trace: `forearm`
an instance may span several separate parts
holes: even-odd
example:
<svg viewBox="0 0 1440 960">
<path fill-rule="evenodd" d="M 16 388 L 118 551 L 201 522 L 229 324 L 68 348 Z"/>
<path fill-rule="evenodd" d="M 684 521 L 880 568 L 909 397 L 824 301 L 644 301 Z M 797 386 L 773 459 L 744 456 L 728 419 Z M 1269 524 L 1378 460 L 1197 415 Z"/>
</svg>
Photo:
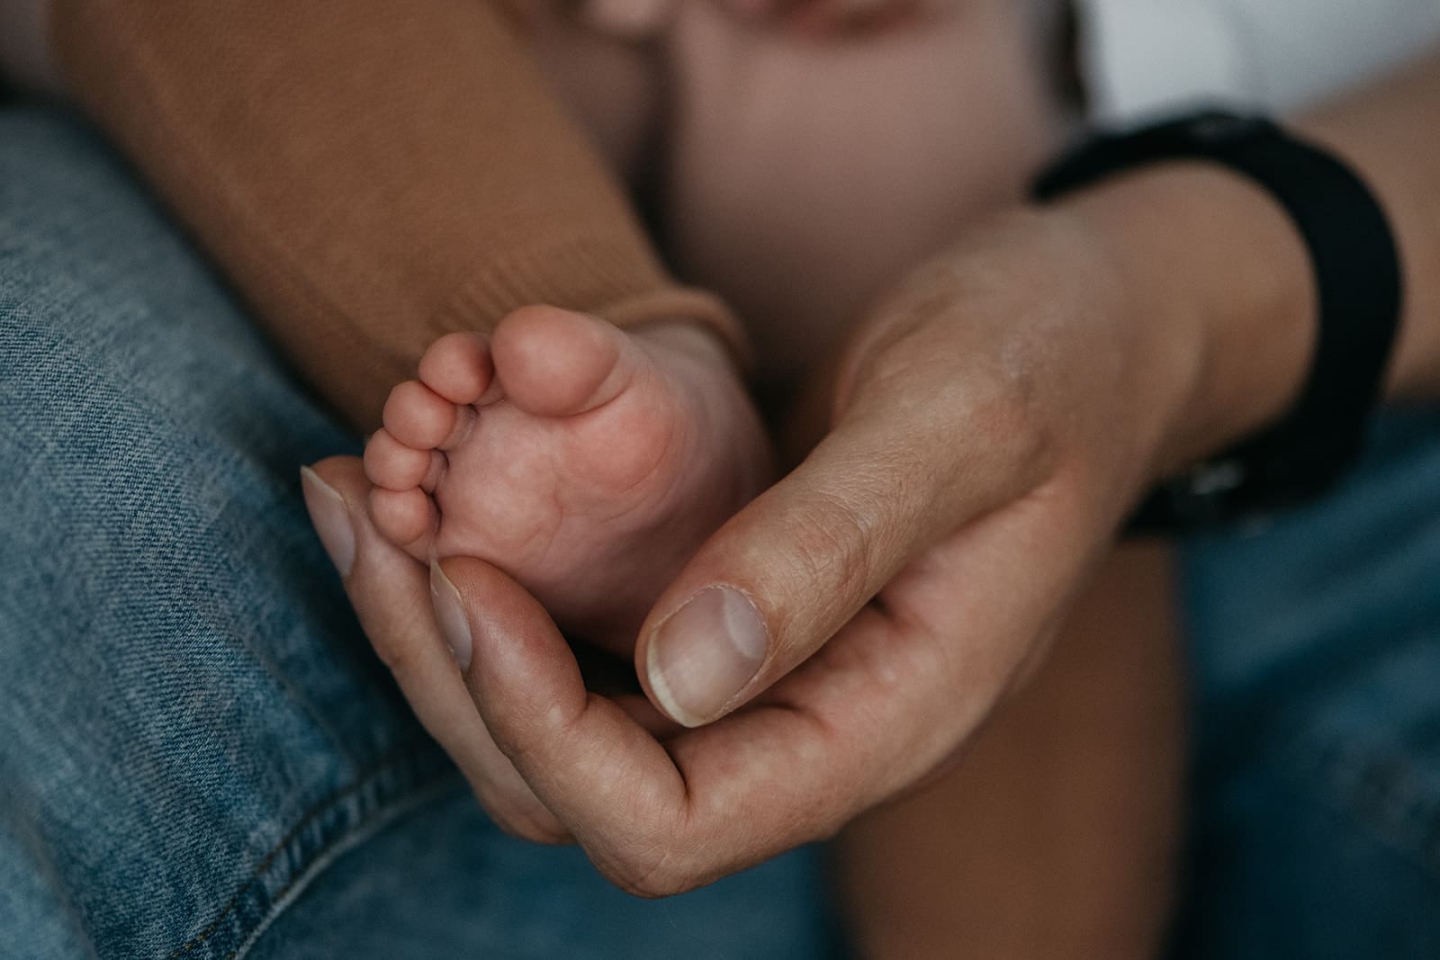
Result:
<svg viewBox="0 0 1440 960">
<path fill-rule="evenodd" d="M 1386 379 L 1386 396 L 1399 401 L 1440 396 L 1440 172 L 1440 49 L 1424 61 L 1387 81 L 1300 119 L 1299 128 L 1315 140 L 1330 147 L 1359 169 L 1380 198 L 1396 234 L 1404 272 L 1405 304 L 1395 350 Z"/>
<path fill-rule="evenodd" d="M 257 318 L 302 372 L 355 424 L 373 426 L 390 386 L 412 372 L 421 351 L 441 333 L 488 328 L 521 304 L 544 302 L 594 312 L 623 325 L 657 319 L 693 319 L 732 331 L 728 314 L 715 299 L 676 286 L 664 273 L 617 186 L 547 90 L 513 24 L 492 4 L 462 0 L 415 0 L 402 5 L 372 0 L 297 4 L 270 0 L 237 0 L 192 7 L 107 0 L 56 0 L 52 20 L 53 47 L 69 92 L 105 127 L 252 303 Z"/>
<path fill-rule="evenodd" d="M 1174 343 L 1169 353 L 1179 396 L 1169 446 L 1159 457 L 1162 467 L 1172 467 L 1205 454 L 1276 419 L 1297 396 L 1307 372 L 1317 333 L 1313 271 L 1301 239 L 1282 209 L 1262 189 L 1220 167 L 1199 163 L 1172 163 L 1109 181 L 1070 199 L 1057 212 L 1074 217 L 1103 250 L 1124 294 L 1121 308 Z M 1400 330 L 1386 379 L 1387 396 L 1400 400 L 1435 395 L 1440 389 L 1440 194 L 1440 135 L 1440 56 L 1292 124 L 1302 134 L 1329 147 L 1355 168 L 1381 201 L 1397 237 L 1404 275 L 1405 299 Z"/>
</svg>

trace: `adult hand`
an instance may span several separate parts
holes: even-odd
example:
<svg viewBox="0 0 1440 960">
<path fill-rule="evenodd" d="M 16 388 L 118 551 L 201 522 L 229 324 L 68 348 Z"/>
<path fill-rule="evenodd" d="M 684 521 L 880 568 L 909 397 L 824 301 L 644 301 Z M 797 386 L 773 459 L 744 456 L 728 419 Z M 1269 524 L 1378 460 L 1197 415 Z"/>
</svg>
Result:
<svg viewBox="0 0 1440 960">
<path fill-rule="evenodd" d="M 420 721 L 459 766 L 492 819 L 505 830 L 540 842 L 561 843 L 570 839 L 567 832 L 535 796 L 488 733 L 468 695 L 454 656 L 444 643 L 432 600 L 430 570 L 378 534 L 368 514 L 368 496 L 372 488 L 359 457 L 333 457 L 301 471 L 305 503 L 321 540 L 335 564 L 367 637 L 402 689 Z M 480 573 L 502 578 L 498 571 L 487 568 Z"/>
<path fill-rule="evenodd" d="M 828 406 L 831 430 L 797 469 L 717 532 L 660 600 L 642 630 L 636 661 L 651 697 L 676 720 L 709 725 L 673 734 L 584 689 L 572 655 L 541 609 L 508 579 L 475 560 L 444 560 L 435 598 L 451 642 L 475 651 L 462 683 L 439 641 L 421 569 L 408 567 L 367 528 L 358 463 L 325 463 L 316 468 L 335 489 L 310 498 L 340 520 L 326 537 L 377 650 L 392 664 L 416 710 L 472 777 L 487 807 L 509 797 L 512 829 L 541 840 L 572 834 L 611 879 L 635 893 L 657 895 L 685 890 L 793 845 L 832 833 L 852 815 L 913 783 L 951 755 L 1036 657 L 1129 505 L 1153 475 L 1255 429 L 1284 411 L 1302 382 L 1314 340 L 1314 283 L 1303 245 L 1281 209 L 1245 180 L 1206 165 L 1170 164 L 1098 187 L 1049 212 L 1004 215 L 924 268 L 878 309 L 851 348 Z M 1440 244 L 1433 231 L 1434 151 L 1413 150 L 1413 131 L 1440 103 L 1440 59 L 1431 59 L 1395 82 L 1327 113 L 1311 129 L 1367 173 L 1394 219 L 1407 266 L 1407 313 L 1386 383 L 1391 396 L 1433 395 L 1440 363 Z"/>
<path fill-rule="evenodd" d="M 438 620 L 454 645 L 474 651 L 463 680 L 437 637 L 424 570 L 374 536 L 361 507 L 367 487 L 354 461 L 328 461 L 315 467 L 345 507 L 356 545 L 346 584 L 367 631 L 426 724 L 469 774 L 483 803 L 509 828 L 540 841 L 573 836 L 617 885 L 644 896 L 681 892 L 803 842 L 830 835 L 858 812 L 913 784 L 950 756 L 1039 653 L 1148 476 L 1198 366 L 1192 331 L 1134 322 L 1124 309 L 1123 285 L 1074 217 L 1017 212 L 998 221 L 920 271 L 878 310 L 849 354 L 834 395 L 832 428 L 802 465 L 716 533 L 666 593 L 643 629 L 636 662 L 652 701 L 691 730 L 663 730 L 634 709 L 586 692 L 569 648 L 539 606 L 503 574 L 476 560 L 449 558 L 433 573 Z"/>
</svg>

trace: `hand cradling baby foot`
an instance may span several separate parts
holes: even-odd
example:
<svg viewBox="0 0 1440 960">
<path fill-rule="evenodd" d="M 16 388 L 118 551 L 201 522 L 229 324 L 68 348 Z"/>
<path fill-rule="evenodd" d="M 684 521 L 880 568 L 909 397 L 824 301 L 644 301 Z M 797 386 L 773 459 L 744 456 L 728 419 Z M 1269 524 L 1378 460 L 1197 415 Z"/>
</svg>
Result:
<svg viewBox="0 0 1440 960">
<path fill-rule="evenodd" d="M 707 536 L 757 494 L 770 477 L 770 456 L 761 424 L 727 353 L 715 335 L 697 327 L 662 323 L 626 332 L 592 316 L 538 305 L 517 310 L 488 337 L 477 333 L 448 334 L 431 345 L 420 361 L 419 379 L 395 386 L 384 410 L 384 428 L 375 433 L 364 452 L 374 521 L 383 535 L 421 560 L 461 555 L 491 561 L 529 589 L 568 632 L 620 655 L 629 655 L 649 607 Z"/>
</svg>

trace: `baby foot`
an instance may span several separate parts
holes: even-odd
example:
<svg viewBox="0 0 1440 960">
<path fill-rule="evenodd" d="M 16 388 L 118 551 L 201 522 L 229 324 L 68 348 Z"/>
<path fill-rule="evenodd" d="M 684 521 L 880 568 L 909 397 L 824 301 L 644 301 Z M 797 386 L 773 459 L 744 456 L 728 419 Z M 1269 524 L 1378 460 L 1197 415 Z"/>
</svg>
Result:
<svg viewBox="0 0 1440 960">
<path fill-rule="evenodd" d="M 756 494 L 768 477 L 769 457 L 761 425 L 721 345 L 708 332 L 682 325 L 658 325 L 627 333 L 589 315 L 544 306 L 523 308 L 505 319 L 490 338 L 465 332 L 437 339 L 420 361 L 419 379 L 395 386 L 384 410 L 384 427 L 373 435 L 365 452 L 373 519 L 381 534 L 419 559 L 463 555 L 491 561 L 529 589 L 571 633 L 627 656 L 649 607 L 707 536 Z"/>
</svg>

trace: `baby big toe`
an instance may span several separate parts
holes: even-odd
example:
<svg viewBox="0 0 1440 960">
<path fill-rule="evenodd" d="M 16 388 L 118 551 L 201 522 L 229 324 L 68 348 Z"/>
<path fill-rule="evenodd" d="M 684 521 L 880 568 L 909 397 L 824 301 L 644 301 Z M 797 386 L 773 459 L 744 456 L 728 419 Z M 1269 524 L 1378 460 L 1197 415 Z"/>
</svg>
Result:
<svg viewBox="0 0 1440 960">
<path fill-rule="evenodd" d="M 528 414 L 545 417 L 565 417 L 587 412 L 613 400 L 633 381 L 644 360 L 629 335 L 597 317 L 547 306 L 530 306 L 511 313 L 496 329 L 493 347 L 495 362 L 507 398 Z"/>
</svg>

